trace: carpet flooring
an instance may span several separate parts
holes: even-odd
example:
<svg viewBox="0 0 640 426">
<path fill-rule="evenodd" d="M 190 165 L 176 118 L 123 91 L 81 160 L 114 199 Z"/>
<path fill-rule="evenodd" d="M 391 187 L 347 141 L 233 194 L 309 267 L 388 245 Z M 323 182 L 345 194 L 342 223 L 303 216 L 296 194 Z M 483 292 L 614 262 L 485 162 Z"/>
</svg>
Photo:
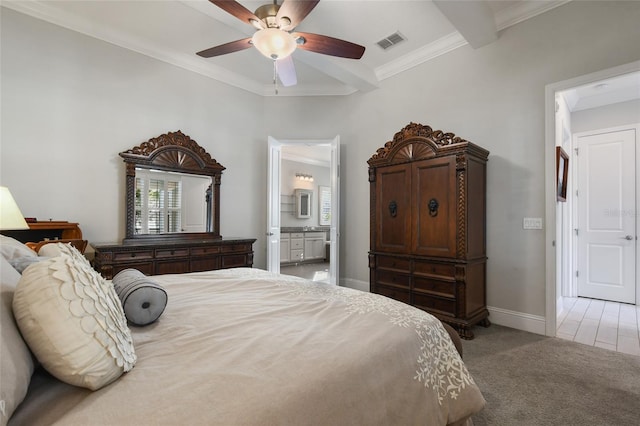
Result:
<svg viewBox="0 0 640 426">
<path fill-rule="evenodd" d="M 640 425 L 640 357 L 620 353 L 556 338 L 546 337 L 492 324 L 489 328 L 474 327 L 475 340 L 463 341 L 464 361 L 482 392 L 487 402 L 484 410 L 473 417 L 475 426 L 490 425 L 510 426 L 571 425 L 613 425 L 617 426 Z"/>
</svg>

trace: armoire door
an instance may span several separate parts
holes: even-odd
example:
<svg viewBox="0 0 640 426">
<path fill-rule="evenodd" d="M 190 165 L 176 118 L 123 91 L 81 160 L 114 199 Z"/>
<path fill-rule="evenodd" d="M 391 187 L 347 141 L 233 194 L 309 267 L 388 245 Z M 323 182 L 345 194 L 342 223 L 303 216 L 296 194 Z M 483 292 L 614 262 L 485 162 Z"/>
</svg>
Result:
<svg viewBox="0 0 640 426">
<path fill-rule="evenodd" d="M 413 196 L 412 217 L 412 253 L 419 255 L 453 258 L 456 254 L 456 210 L 457 202 L 456 179 L 456 164 L 455 155 L 419 161 L 412 163 L 412 192 Z"/>
<path fill-rule="evenodd" d="M 375 249 L 381 251 L 408 254 L 411 246 L 411 163 L 378 168 L 376 172 L 376 245 Z"/>
</svg>

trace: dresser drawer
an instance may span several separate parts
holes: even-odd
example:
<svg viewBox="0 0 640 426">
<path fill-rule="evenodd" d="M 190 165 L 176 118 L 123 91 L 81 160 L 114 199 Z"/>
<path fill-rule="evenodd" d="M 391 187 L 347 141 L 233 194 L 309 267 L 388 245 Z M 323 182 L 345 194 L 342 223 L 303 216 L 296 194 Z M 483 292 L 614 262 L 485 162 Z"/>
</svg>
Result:
<svg viewBox="0 0 640 426">
<path fill-rule="evenodd" d="M 292 239 L 297 238 L 302 239 L 304 237 L 304 233 L 290 233 L 290 238 Z"/>
<path fill-rule="evenodd" d="M 401 289 L 382 286 L 377 286 L 376 293 L 399 301 L 405 303 L 410 304 L 410 294 L 408 290 L 403 290 Z"/>
<path fill-rule="evenodd" d="M 220 253 L 220 247 L 218 246 L 214 246 L 210 247 L 200 247 L 192 248 L 191 251 L 191 255 L 194 256 L 206 256 Z"/>
<path fill-rule="evenodd" d="M 293 250 L 302 250 L 304 246 L 304 240 L 302 239 L 291 239 L 290 242 L 290 249 Z"/>
<path fill-rule="evenodd" d="M 162 258 L 181 257 L 185 257 L 189 255 L 189 249 L 187 248 L 179 248 L 177 249 L 166 249 L 156 250 L 155 252 L 156 258 Z"/>
<path fill-rule="evenodd" d="M 455 281 L 446 281 L 427 278 L 418 277 L 414 277 L 413 288 L 416 290 L 427 293 L 439 296 L 450 297 L 455 297 Z"/>
<path fill-rule="evenodd" d="M 377 268 L 387 269 L 391 270 L 407 272 L 407 274 L 410 270 L 410 260 L 401 258 L 386 256 L 377 256 L 376 259 Z"/>
<path fill-rule="evenodd" d="M 190 262 L 190 272 L 197 272 L 213 270 L 220 269 L 220 256 L 205 257 L 204 256 L 196 258 L 192 258 Z"/>
<path fill-rule="evenodd" d="M 242 267 L 248 266 L 247 263 L 247 256 L 243 254 L 237 255 L 229 255 L 221 257 L 221 268 L 225 268 Z"/>
<path fill-rule="evenodd" d="M 431 262 L 420 261 L 416 261 L 414 267 L 414 273 L 417 275 L 422 275 L 445 278 L 455 279 L 455 266 L 452 264 L 447 264 Z"/>
<path fill-rule="evenodd" d="M 126 269 L 135 269 L 146 275 L 154 275 L 154 269 L 153 271 L 154 264 L 151 262 L 144 263 L 131 263 L 111 266 L 111 265 L 105 267 L 106 271 L 101 271 L 106 279 L 111 279 L 119 272 Z"/>
<path fill-rule="evenodd" d="M 114 253 L 113 258 L 114 261 L 138 260 L 154 259 L 154 254 L 152 249 L 147 251 L 140 251 L 124 252 L 120 252 Z"/>
<path fill-rule="evenodd" d="M 410 276 L 388 271 L 382 270 L 376 270 L 376 284 L 380 284 L 388 286 L 401 287 L 408 289 L 410 288 Z"/>
<path fill-rule="evenodd" d="M 456 316 L 455 300 L 446 298 L 435 297 L 421 294 L 414 292 L 413 297 L 413 305 L 424 310 L 431 311 L 451 316 Z"/>
<path fill-rule="evenodd" d="M 225 245 L 221 246 L 221 252 L 224 253 L 228 253 L 245 252 L 250 250 L 250 246 L 246 244 L 236 244 L 232 245 Z"/>
<path fill-rule="evenodd" d="M 155 271 L 155 275 L 170 274 L 177 274 L 190 272 L 189 267 L 190 269 L 189 259 L 182 259 L 184 260 L 174 261 L 168 260 L 156 262 Z"/>
</svg>

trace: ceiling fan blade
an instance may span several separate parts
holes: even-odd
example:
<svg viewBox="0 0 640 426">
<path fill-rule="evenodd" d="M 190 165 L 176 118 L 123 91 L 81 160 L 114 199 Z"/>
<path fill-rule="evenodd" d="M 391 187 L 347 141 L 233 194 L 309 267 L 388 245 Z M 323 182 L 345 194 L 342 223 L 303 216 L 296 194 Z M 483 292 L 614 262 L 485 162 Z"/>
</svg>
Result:
<svg viewBox="0 0 640 426">
<path fill-rule="evenodd" d="M 327 36 L 303 32 L 296 32 L 291 34 L 296 38 L 301 37 L 305 40 L 302 44 L 299 43 L 297 47 L 306 50 L 327 55 L 353 59 L 360 59 L 364 53 L 365 47 L 346 41 Z"/>
<path fill-rule="evenodd" d="M 290 24 L 281 26 L 282 29 L 287 30 L 291 30 L 297 26 L 315 7 L 319 2 L 319 0 L 284 0 L 277 14 L 276 18 L 277 22 L 281 22 L 281 19 L 286 17 L 290 20 Z"/>
<path fill-rule="evenodd" d="M 208 58 L 218 56 L 243 50 L 250 48 L 254 45 L 251 44 L 252 37 L 239 40 L 216 46 L 196 53 L 201 57 Z"/>
<path fill-rule="evenodd" d="M 262 26 L 262 21 L 252 12 L 246 8 L 236 1 L 232 0 L 208 0 L 212 3 L 242 21 L 249 24 L 254 25 L 253 20 Z"/>
<path fill-rule="evenodd" d="M 291 55 L 290 55 L 282 59 L 277 59 L 277 73 L 282 85 L 286 87 L 293 86 L 297 84 L 297 79 L 296 72 L 292 57 Z"/>
</svg>

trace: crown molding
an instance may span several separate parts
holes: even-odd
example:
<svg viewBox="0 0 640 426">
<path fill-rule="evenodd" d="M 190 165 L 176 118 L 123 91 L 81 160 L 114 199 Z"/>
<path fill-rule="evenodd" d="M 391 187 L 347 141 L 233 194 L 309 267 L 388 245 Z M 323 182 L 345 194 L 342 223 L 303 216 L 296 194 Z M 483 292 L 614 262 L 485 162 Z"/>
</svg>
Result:
<svg viewBox="0 0 640 426">
<path fill-rule="evenodd" d="M 570 2 L 571 0 L 550 0 L 548 1 L 541 1 L 519 2 L 509 7 L 498 11 L 495 16 L 496 26 L 499 31 L 534 17 Z"/>
<path fill-rule="evenodd" d="M 380 81 L 396 75 L 451 51 L 468 44 L 464 38 L 458 32 L 454 32 L 422 47 L 380 67 L 376 68 L 375 73 L 377 77 Z"/>
<path fill-rule="evenodd" d="M 263 96 L 266 89 L 265 86 L 221 67 L 206 62 L 200 58 L 170 50 L 160 46 L 155 46 L 150 43 L 140 43 L 140 41 L 112 29 L 105 25 L 87 20 L 76 15 L 65 12 L 58 8 L 50 6 L 42 1 L 22 1 L 2 0 L 2 6 L 33 17 L 106 42 L 179 67 L 255 94 Z"/>
<path fill-rule="evenodd" d="M 104 25 L 86 20 L 76 15 L 65 12 L 58 8 L 47 5 L 45 1 L 2 0 L 1 5 L 8 8 L 118 46 L 179 67 L 263 97 L 280 96 L 345 96 L 355 93 L 358 89 L 348 85 L 340 87 L 323 85 L 310 86 L 302 85 L 286 88 L 280 86 L 276 95 L 273 85 L 265 85 L 195 57 L 174 51 L 129 37 Z M 468 44 L 459 32 L 453 32 L 408 54 L 375 69 L 374 74 L 378 81 L 389 78 Z M 549 1 L 533 1 L 519 2 L 496 13 L 495 20 L 498 31 L 519 23 L 572 1 L 570 0 L 551 0 Z M 374 90 L 378 87 L 374 84 L 368 90 Z"/>
</svg>

